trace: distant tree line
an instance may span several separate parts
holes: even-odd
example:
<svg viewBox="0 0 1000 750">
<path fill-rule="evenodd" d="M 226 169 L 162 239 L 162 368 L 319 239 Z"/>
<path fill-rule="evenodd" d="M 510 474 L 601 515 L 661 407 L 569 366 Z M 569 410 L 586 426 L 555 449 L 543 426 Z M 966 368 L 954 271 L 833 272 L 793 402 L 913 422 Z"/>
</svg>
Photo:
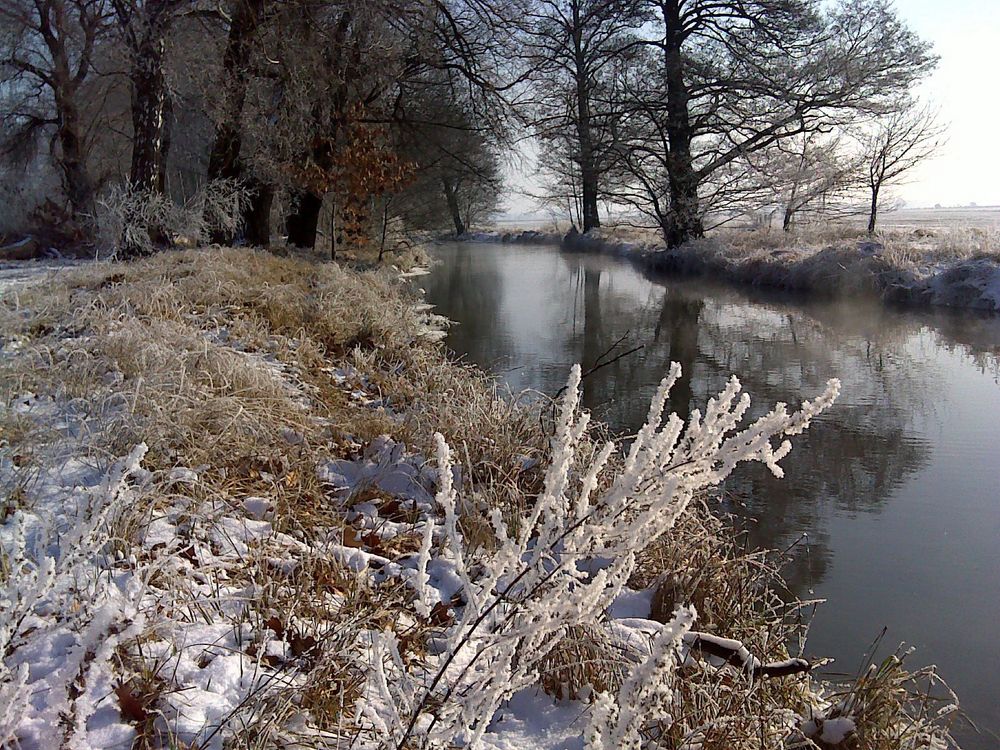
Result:
<svg viewBox="0 0 1000 750">
<path fill-rule="evenodd" d="M 517 139 L 536 139 L 545 201 L 567 212 L 585 231 L 600 226 L 602 205 L 648 218 L 672 245 L 700 236 L 717 218 L 775 203 L 783 205 L 786 228 L 799 216 L 865 187 L 871 195 L 871 229 L 885 188 L 932 151 L 941 134 L 932 112 L 914 103 L 912 89 L 937 63 L 930 48 L 907 29 L 886 0 L 733 0 L 3 0 L 0 5 L 0 177 L 8 215 L 17 207 L 86 234 L 100 230 L 102 209 L 115 208 L 122 256 L 137 255 L 171 243 L 170 205 L 186 204 L 203 240 L 267 244 L 280 233 L 296 246 L 376 243 L 382 251 L 395 228 L 450 228 L 459 235 L 496 211 L 503 188 L 501 163 Z"/>
</svg>

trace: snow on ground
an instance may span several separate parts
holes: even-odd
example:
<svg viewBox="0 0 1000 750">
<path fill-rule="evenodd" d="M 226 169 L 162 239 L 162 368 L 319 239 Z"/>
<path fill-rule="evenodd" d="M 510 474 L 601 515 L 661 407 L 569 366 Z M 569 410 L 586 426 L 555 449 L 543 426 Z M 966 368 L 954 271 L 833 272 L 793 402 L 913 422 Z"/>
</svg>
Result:
<svg viewBox="0 0 1000 750">
<path fill-rule="evenodd" d="M 64 439 L 53 442 L 39 472 L 22 478 L 11 456 L 4 454 L 0 469 L 4 484 L 19 483 L 23 497 L 13 519 L 0 526 L 0 545 L 15 557 L 20 533 L 28 540 L 22 567 L 39 569 L 30 560 L 49 554 L 57 577 L 50 586 L 3 603 L 3 616 L 26 616 L 9 635 L 13 655 L 6 664 L 15 676 L 27 664 L 26 710 L 13 721 L 23 750 L 47 750 L 68 740 L 78 748 L 128 748 L 135 739 L 137 720 L 153 710 L 141 703 L 141 686 L 124 674 L 118 657 L 141 642 L 141 658 L 154 677 L 169 683 L 155 706 L 172 738 L 207 750 L 220 749 L 235 728 L 254 719 L 245 708 L 253 697 L 297 683 L 302 652 L 289 634 L 291 623 L 259 623 L 250 611 L 258 592 L 238 571 L 262 557 L 273 567 L 293 570 L 303 557 L 321 556 L 376 581 L 395 579 L 417 591 L 415 554 L 393 560 L 379 553 L 379 544 L 405 533 L 420 533 L 425 524 L 384 519 L 376 502 L 352 500 L 372 487 L 423 517 L 431 514 L 438 480 L 435 466 L 385 435 L 369 444 L 353 459 L 332 458 L 317 468 L 333 503 L 342 503 L 346 520 L 365 542 L 360 544 L 333 528 L 311 545 L 275 530 L 268 519 L 274 508 L 268 497 L 248 496 L 231 503 L 194 499 L 201 470 L 178 466 L 158 476 L 142 469 L 143 446 L 115 462 L 89 457 L 80 436 L 88 433 L 64 404 L 26 394 L 12 406 L 19 414 L 60 430 Z M 582 749 L 581 735 L 589 705 L 576 701 L 557 701 L 534 688 L 517 694 L 495 717 L 483 741 L 486 748 Z M 648 619 L 651 591 L 626 591 L 613 605 L 615 642 L 637 661 L 649 654 L 649 644 L 663 626 Z M 450 602 L 463 584 L 452 560 L 435 555 L 426 568 L 431 602 Z M 121 549 L 112 534 L 114 525 L 142 496 L 151 509 L 132 549 Z M 150 491 L 168 498 L 149 504 Z M 344 388 L 357 389 L 356 381 L 345 376 Z M 370 659 L 358 645 L 358 662 Z"/>
<path fill-rule="evenodd" d="M 530 688 L 518 693 L 499 711 L 484 738 L 483 744 L 484 750 L 579 750 L 585 748 L 581 729 L 586 725 L 588 705 L 578 701 L 557 701 L 536 688 Z"/>
<path fill-rule="evenodd" d="M 367 548 L 413 530 L 412 525 L 381 518 L 374 502 L 351 502 L 359 491 L 373 487 L 424 514 L 429 511 L 437 479 L 426 461 L 386 436 L 368 444 L 355 460 L 332 458 L 318 468 L 331 503 L 343 503 L 343 519 L 358 537 L 350 539 L 341 527 L 313 530 L 316 541 L 308 544 L 273 529 L 273 500 L 260 496 L 206 500 L 196 491 L 206 468 L 177 466 L 156 475 L 142 468 L 143 445 L 116 461 L 90 451 L 86 438 L 104 427 L 97 419 L 79 416 L 74 404 L 25 392 L 10 403 L 8 413 L 49 431 L 52 439 L 33 453 L 30 467 L 4 446 L 0 448 L 0 483 L 9 497 L 0 533 L 4 561 L 21 575 L 8 580 L 0 598 L 0 650 L 8 654 L 0 671 L 0 745 L 10 733 L 24 750 L 69 746 L 84 749 L 131 747 L 138 728 L 156 714 L 162 715 L 160 730 L 176 741 L 205 750 L 220 748 L 236 728 L 255 720 L 253 699 L 297 684 L 309 647 L 292 622 L 273 617 L 262 624 L 253 611 L 261 591 L 243 574 L 248 566 L 262 563 L 290 574 L 306 558 L 328 559 L 371 579 L 411 581 L 413 562 L 398 564 Z M 332 372 L 333 380 L 361 407 L 383 406 L 358 373 L 346 367 Z M 431 579 L 449 598 L 459 585 L 453 571 L 434 565 Z M 246 352 L 247 367 L 263 368 L 273 377 L 289 377 L 274 360 Z M 148 706 L 141 682 L 161 684 L 162 693 Z M 134 527 L 135 542 L 126 547 L 118 534 L 123 522 Z M 44 277 L 42 268 L 12 276 L 28 282 Z M 290 430 L 286 438 L 292 446 L 303 439 Z M 288 381 L 289 392 L 304 397 L 296 383 Z M 133 517 L 137 507 L 148 508 L 146 517 Z M 18 347 L 7 346 L 3 356 L 15 356 Z M 332 609 L 345 605 L 330 593 Z M 367 656 L 359 649 L 356 660 L 363 664 Z"/>
<path fill-rule="evenodd" d="M 339 513 L 341 523 L 311 529 L 307 539 L 277 526 L 275 498 L 260 493 L 232 496 L 202 491 L 207 467 L 176 466 L 155 473 L 144 467 L 145 446 L 139 444 L 125 456 L 110 457 L 91 450 L 88 441 L 109 414 L 81 415 L 72 402 L 24 393 L 7 407 L 16 416 L 46 428 L 54 438 L 38 448 L 28 465 L 5 445 L 0 446 L 0 484 L 8 500 L 0 524 L 0 548 L 10 572 L 0 591 L 0 650 L 7 655 L 0 670 L 0 746 L 11 736 L 22 750 L 129 748 L 140 732 L 153 732 L 161 745 L 221 750 L 235 734 L 252 727 L 271 727 L 278 745 L 292 737 L 335 741 L 358 737 L 352 707 L 345 707 L 342 729 L 317 728 L 293 697 L 308 679 L 324 632 L 340 657 L 368 670 L 375 659 L 370 647 L 382 633 L 368 624 L 342 634 L 356 607 L 336 585 L 317 587 L 314 609 L 295 614 L 265 606 L 268 597 L 279 597 L 308 563 L 335 563 L 338 575 L 352 576 L 371 591 L 392 583 L 402 599 L 416 599 L 446 625 L 449 607 L 459 607 L 464 572 L 431 531 L 440 484 L 463 485 L 458 467 L 441 477 L 435 464 L 386 435 L 361 446 L 346 436 L 342 450 L 315 467 L 325 491 L 321 501 Z M 483 739 L 484 747 L 499 749 L 578 750 L 592 705 L 578 700 L 557 700 L 532 687 L 516 694 L 495 713 Z M 642 664 L 666 626 L 649 619 L 652 591 L 625 590 L 611 606 L 610 638 L 627 661 Z M 688 632 L 679 643 L 681 663 L 703 660 L 721 670 L 754 670 L 760 665 L 740 642 Z M 359 407 L 387 408 L 360 374 L 346 367 L 331 369 L 332 380 Z M 245 351 L 246 366 L 286 380 L 289 393 L 305 401 L 309 393 L 273 358 Z M 392 611 L 395 621 L 379 626 L 405 634 L 419 621 L 416 613 Z M 850 728 L 832 719 L 814 729 L 824 737 L 845 736 Z M 289 736 L 282 735 L 269 716 L 280 707 Z M 348 740 L 353 748 L 374 747 L 371 732 L 365 741 Z M 220 333 L 215 340 L 239 350 L 239 344 Z M 290 430 L 285 439 L 293 446 L 303 437 Z M 105 384 L 114 389 L 116 380 L 109 371 Z"/>
<path fill-rule="evenodd" d="M 74 262 L 47 262 L 27 261 L 25 262 L 14 262 L 0 263 L 0 294 L 6 294 L 13 291 L 22 286 L 42 280 L 50 273 L 56 273 L 78 264 Z"/>
</svg>

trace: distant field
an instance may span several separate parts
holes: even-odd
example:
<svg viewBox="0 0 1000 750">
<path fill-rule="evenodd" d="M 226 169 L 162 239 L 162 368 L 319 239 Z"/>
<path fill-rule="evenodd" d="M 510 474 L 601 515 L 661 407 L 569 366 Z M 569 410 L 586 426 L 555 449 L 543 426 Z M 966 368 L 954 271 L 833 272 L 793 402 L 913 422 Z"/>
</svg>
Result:
<svg viewBox="0 0 1000 750">
<path fill-rule="evenodd" d="M 952 228 L 1000 228 L 1000 206 L 944 208 L 939 209 L 927 208 L 908 208 L 883 212 L 878 219 L 881 228 L 929 227 Z M 552 228 L 555 223 L 552 218 L 539 214 L 529 215 L 502 215 L 495 219 L 496 230 L 505 231 L 513 228 L 522 229 Z M 859 216 L 854 219 L 843 219 L 845 223 L 856 224 L 863 229 L 867 220 L 867 216 Z M 559 229 L 567 229 L 570 224 L 566 221 L 559 221 Z"/>
<path fill-rule="evenodd" d="M 904 227 L 908 226 L 927 227 L 965 227 L 994 228 L 1000 227 L 1000 206 L 991 206 L 987 207 L 975 207 L 928 209 L 903 209 L 883 214 L 880 218 L 881 226 Z"/>
</svg>

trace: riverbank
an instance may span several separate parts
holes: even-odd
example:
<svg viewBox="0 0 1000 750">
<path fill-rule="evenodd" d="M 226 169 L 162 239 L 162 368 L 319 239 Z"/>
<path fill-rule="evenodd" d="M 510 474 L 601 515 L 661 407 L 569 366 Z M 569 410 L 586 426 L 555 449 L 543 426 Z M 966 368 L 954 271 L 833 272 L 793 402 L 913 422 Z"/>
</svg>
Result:
<svg viewBox="0 0 1000 750">
<path fill-rule="evenodd" d="M 436 747 L 474 730 L 486 747 L 583 748 L 586 729 L 589 747 L 614 746 L 615 731 L 669 732 L 672 743 L 731 748 L 782 747 L 811 738 L 818 747 L 916 748 L 937 737 L 947 747 L 946 720 L 907 692 L 918 679 L 892 658 L 848 686 L 821 685 L 808 674 L 813 662 L 797 646 L 805 636 L 799 606 L 783 604 L 776 557 L 742 548 L 690 484 L 616 494 L 635 462 L 659 460 L 661 433 L 651 428 L 649 450 L 629 460 L 583 420 L 569 390 L 559 417 L 547 404 L 515 405 L 481 371 L 449 362 L 440 343 L 442 321 L 405 289 L 396 270 L 347 271 L 339 266 L 245 250 L 167 252 L 130 265 L 92 264 L 3 294 L 0 542 L 2 546 L 0 741 L 16 737 L 21 747 L 389 747 L 420 736 Z M 566 503 L 599 514 L 615 497 L 657 522 L 645 532 L 592 523 L 585 512 L 572 528 L 588 530 L 589 554 L 625 539 L 617 568 L 593 566 L 557 582 L 548 563 L 573 536 L 568 526 L 540 560 L 545 576 L 529 591 L 511 587 L 532 572 L 509 574 L 567 521 Z M 792 434 L 809 420 L 770 422 L 761 434 Z M 725 399 L 717 410 L 719 436 L 731 435 Z M 482 668 L 449 672 L 450 653 Z M 758 455 L 738 440 L 730 445 L 744 459 Z M 505 653 L 531 667 L 522 674 Z M 547 608 L 560 591 L 572 598 Z"/>
<path fill-rule="evenodd" d="M 720 231 L 714 236 L 667 250 L 654 232 L 619 228 L 593 230 L 586 234 L 559 234 L 532 230 L 471 234 L 468 241 L 558 244 L 568 250 L 605 253 L 628 259 L 651 271 L 712 276 L 738 283 L 827 296 L 876 296 L 887 302 L 911 305 L 963 308 L 985 311 L 1000 311 L 1000 241 L 995 230 L 983 228 L 963 230 L 948 228 L 890 229 L 871 239 L 851 227 L 835 227 L 789 234 L 775 231 Z"/>
</svg>

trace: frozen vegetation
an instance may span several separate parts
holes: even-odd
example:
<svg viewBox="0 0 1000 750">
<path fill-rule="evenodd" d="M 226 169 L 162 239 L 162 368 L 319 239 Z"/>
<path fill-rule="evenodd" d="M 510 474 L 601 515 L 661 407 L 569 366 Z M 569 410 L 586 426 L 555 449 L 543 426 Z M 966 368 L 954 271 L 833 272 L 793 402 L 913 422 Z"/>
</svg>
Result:
<svg viewBox="0 0 1000 750">
<path fill-rule="evenodd" d="M 782 600 L 774 556 L 740 548 L 726 524 L 707 510 L 712 491 L 741 462 L 761 462 L 779 477 L 796 435 L 837 398 L 838 382 L 792 410 L 780 403 L 755 421 L 746 418 L 750 402 L 736 378 L 685 423 L 663 409 L 679 367 L 666 373 L 641 432 L 627 445 L 608 439 L 579 406 L 579 367 L 559 403 L 516 405 L 479 371 L 448 362 L 439 343 L 443 321 L 400 288 L 398 269 L 363 273 L 251 251 L 171 252 L 128 265 L 95 265 L 4 292 L 0 469 L 0 745 L 15 748 L 457 748 L 610 750 L 614 748 L 949 748 L 955 696 L 926 694 L 934 672 L 908 673 L 898 653 L 840 685 L 818 681 L 804 643 L 800 603 Z"/>
<path fill-rule="evenodd" d="M 562 244 L 566 249 L 616 254 L 651 270 L 690 274 L 704 274 L 747 284 L 824 295 L 876 295 L 889 302 L 962 308 L 984 311 L 1000 311 L 1000 240 L 995 229 L 980 227 L 893 228 L 881 231 L 873 238 L 848 225 L 833 224 L 824 228 L 809 228 L 789 233 L 772 230 L 722 230 L 669 250 L 655 231 L 620 227 L 592 230 L 584 235 L 552 231 L 518 230 L 470 234 L 471 241 Z"/>
</svg>

